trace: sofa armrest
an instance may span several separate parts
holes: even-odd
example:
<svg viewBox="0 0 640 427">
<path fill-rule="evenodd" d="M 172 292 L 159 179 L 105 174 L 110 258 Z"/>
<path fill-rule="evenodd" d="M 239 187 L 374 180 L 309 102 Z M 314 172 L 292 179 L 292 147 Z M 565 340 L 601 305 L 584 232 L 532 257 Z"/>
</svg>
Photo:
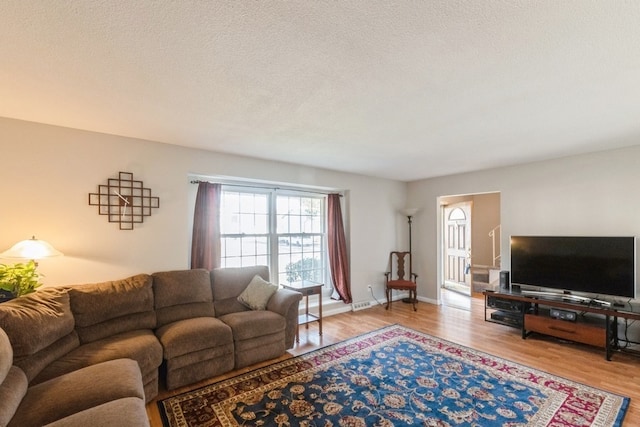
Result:
<svg viewBox="0 0 640 427">
<path fill-rule="evenodd" d="M 286 317 L 286 316 L 290 309 L 292 304 L 296 304 L 296 313 L 297 311 L 297 307 L 299 302 L 302 298 L 302 293 L 286 289 L 278 289 L 272 296 L 269 300 L 267 306 L 267 310 L 275 312 L 282 315 Z"/>
<path fill-rule="evenodd" d="M 299 303 L 302 298 L 302 293 L 286 289 L 279 289 L 269 300 L 266 308 L 270 311 L 277 313 L 285 317 L 286 322 L 285 337 L 285 348 L 288 349 L 293 348 L 298 324 L 298 317 Z"/>
</svg>

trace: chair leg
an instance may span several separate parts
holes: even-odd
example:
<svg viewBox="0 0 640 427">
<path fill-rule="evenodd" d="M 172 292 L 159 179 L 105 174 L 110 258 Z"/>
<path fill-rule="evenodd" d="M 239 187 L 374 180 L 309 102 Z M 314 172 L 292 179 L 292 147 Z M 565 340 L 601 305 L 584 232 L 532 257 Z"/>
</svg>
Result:
<svg viewBox="0 0 640 427">
<path fill-rule="evenodd" d="M 388 310 L 390 306 L 390 301 L 391 289 L 387 288 L 385 290 L 387 302 L 386 308 L 384 309 Z"/>
<path fill-rule="evenodd" d="M 414 311 L 417 311 L 416 305 L 417 299 L 417 290 L 414 290 L 410 292 L 410 297 L 412 298 L 413 307 Z M 412 294 L 414 295 L 411 296 L 411 294 Z"/>
</svg>

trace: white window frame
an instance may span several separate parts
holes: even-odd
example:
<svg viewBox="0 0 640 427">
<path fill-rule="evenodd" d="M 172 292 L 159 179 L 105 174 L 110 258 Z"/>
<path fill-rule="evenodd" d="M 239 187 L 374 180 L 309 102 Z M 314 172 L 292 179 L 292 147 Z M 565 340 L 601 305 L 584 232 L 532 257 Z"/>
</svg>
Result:
<svg viewBox="0 0 640 427">
<path fill-rule="evenodd" d="M 290 265 L 292 258 L 309 259 L 316 259 L 315 256 L 304 258 L 309 252 L 313 255 L 320 253 L 320 262 L 315 275 L 303 278 L 325 284 L 323 294 L 331 295 L 332 289 L 328 267 L 327 234 L 327 194 L 310 192 L 292 189 L 277 189 L 257 187 L 246 185 L 222 184 L 221 195 L 222 200 L 221 205 L 221 267 L 232 267 L 265 264 L 269 266 L 271 273 L 271 281 L 275 283 L 286 283 L 289 279 L 284 265 L 280 265 L 281 261 L 285 256 L 280 249 L 289 248 L 288 256 Z M 225 212 L 225 193 L 253 194 L 267 196 L 267 203 L 268 219 L 265 230 L 260 229 L 257 233 L 244 233 L 240 230 L 227 230 L 230 221 L 229 212 Z M 278 196 L 319 200 L 321 212 L 319 225 L 317 215 L 306 215 L 302 212 L 289 211 L 289 220 L 295 220 L 299 217 L 301 224 L 304 216 L 313 222 L 312 228 L 298 229 L 294 226 L 290 226 L 286 232 L 279 232 L 278 225 L 277 200 Z M 229 239 L 235 239 L 248 240 L 253 238 L 266 240 L 265 256 L 258 250 L 248 250 L 250 254 L 240 257 L 239 262 L 227 262 L 232 259 L 227 253 Z M 235 252 L 249 246 L 241 243 L 240 248 L 236 247 Z M 243 216 L 242 211 L 233 214 Z M 300 242 L 300 247 L 295 244 L 291 242 Z M 313 241 L 313 245 L 308 245 L 309 241 Z M 245 219 L 250 217 L 245 213 Z M 288 241 L 288 246 L 283 242 Z"/>
</svg>

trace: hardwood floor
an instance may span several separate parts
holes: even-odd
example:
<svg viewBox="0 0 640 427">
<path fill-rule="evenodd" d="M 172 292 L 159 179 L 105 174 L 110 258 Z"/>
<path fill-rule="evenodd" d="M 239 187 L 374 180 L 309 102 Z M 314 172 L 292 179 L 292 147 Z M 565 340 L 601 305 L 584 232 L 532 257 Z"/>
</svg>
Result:
<svg viewBox="0 0 640 427">
<path fill-rule="evenodd" d="M 451 341 L 572 380 L 632 398 L 623 426 L 640 425 L 640 356 L 627 353 L 615 352 L 611 361 L 605 361 L 603 349 L 533 335 L 524 341 L 516 329 L 484 321 L 484 307 L 482 298 L 466 298 L 450 294 L 443 306 L 419 302 L 417 312 L 412 311 L 410 304 L 394 303 L 388 312 L 382 305 L 355 312 L 351 312 L 325 318 L 323 324 L 323 337 L 318 337 L 316 324 L 310 325 L 308 330 L 302 327 L 300 331 L 300 343 L 288 352 L 292 355 L 298 355 L 376 329 L 396 323 Z M 157 399 L 162 399 L 275 362 L 270 361 L 170 392 L 161 388 Z M 162 427 L 158 408 L 155 400 L 147 404 L 147 411 L 152 427 Z M 277 360 L 285 359 L 292 356 L 287 355 Z"/>
</svg>

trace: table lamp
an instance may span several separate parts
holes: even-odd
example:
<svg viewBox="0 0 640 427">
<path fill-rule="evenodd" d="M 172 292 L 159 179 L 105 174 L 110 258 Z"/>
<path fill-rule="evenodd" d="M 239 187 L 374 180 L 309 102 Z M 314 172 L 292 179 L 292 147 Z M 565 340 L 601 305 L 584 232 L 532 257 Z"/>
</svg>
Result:
<svg viewBox="0 0 640 427">
<path fill-rule="evenodd" d="M 31 260 L 37 263 L 37 260 L 44 258 L 54 257 L 63 255 L 64 254 L 57 250 L 46 241 L 36 239 L 34 235 L 31 239 L 23 240 L 17 243 L 7 250 L 0 254 L 0 258 L 11 258 Z"/>
<path fill-rule="evenodd" d="M 28 260 L 26 263 L 19 263 L 12 265 L 8 265 L 0 264 L 0 303 L 14 297 L 18 297 L 35 291 L 41 284 L 39 280 L 40 276 L 36 269 L 38 265 L 37 260 L 50 257 L 62 256 L 63 254 L 48 243 L 33 237 L 31 239 L 20 241 L 4 252 L 0 253 L 0 258 L 10 258 Z"/>
</svg>

